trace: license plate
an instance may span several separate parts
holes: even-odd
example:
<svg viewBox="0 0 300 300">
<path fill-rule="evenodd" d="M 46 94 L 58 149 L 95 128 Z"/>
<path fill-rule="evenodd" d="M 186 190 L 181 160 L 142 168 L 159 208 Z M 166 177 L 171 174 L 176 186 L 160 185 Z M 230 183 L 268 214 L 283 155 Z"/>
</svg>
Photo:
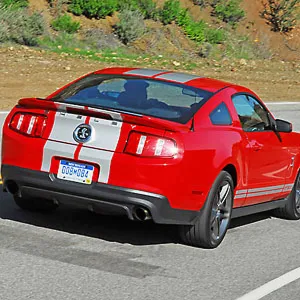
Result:
<svg viewBox="0 0 300 300">
<path fill-rule="evenodd" d="M 64 180 L 76 182 L 86 184 L 91 184 L 93 176 L 94 168 L 93 166 L 79 163 L 66 161 L 64 160 L 60 160 L 58 174 L 57 173 L 57 178 Z"/>
</svg>

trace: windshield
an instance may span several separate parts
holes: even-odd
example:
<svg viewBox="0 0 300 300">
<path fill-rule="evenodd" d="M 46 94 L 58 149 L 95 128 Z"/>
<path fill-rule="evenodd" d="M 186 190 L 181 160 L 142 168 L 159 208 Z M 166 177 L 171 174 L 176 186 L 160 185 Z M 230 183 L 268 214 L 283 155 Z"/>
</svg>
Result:
<svg viewBox="0 0 300 300">
<path fill-rule="evenodd" d="M 169 120 L 181 123 L 186 123 L 203 104 L 206 100 L 212 96 L 210 92 L 180 84 L 171 83 L 163 81 L 145 79 L 112 75 L 99 75 L 93 74 L 82 79 L 74 83 L 52 98 L 55 101 L 63 102 L 101 108 L 105 108 L 151 116 Z"/>
</svg>

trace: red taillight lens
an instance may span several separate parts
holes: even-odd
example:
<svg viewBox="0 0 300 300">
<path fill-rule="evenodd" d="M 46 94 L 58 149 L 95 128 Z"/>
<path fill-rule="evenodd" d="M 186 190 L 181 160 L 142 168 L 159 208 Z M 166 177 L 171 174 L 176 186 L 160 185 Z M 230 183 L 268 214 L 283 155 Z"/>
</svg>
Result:
<svg viewBox="0 0 300 300">
<path fill-rule="evenodd" d="M 16 113 L 13 117 L 9 125 L 11 129 L 19 133 L 32 137 L 41 137 L 43 133 L 46 126 L 47 117 L 43 115 L 32 114 L 26 113 Z"/>
<path fill-rule="evenodd" d="M 131 154 L 139 156 L 148 157 L 174 157 L 177 153 L 177 147 L 175 141 L 165 138 L 151 135 L 137 132 L 132 132 L 129 137 L 125 150 L 125 152 Z"/>
</svg>

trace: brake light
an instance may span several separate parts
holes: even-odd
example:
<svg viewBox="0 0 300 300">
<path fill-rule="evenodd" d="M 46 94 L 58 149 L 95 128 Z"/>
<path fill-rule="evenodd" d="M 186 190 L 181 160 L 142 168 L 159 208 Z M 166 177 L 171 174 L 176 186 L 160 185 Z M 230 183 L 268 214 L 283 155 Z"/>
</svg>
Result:
<svg viewBox="0 0 300 300">
<path fill-rule="evenodd" d="M 131 154 L 139 156 L 148 157 L 174 157 L 177 153 L 177 147 L 175 141 L 170 139 L 165 138 L 151 135 L 137 132 L 132 132 L 129 137 L 125 150 L 125 152 Z"/>
<path fill-rule="evenodd" d="M 13 117 L 9 125 L 10 128 L 15 131 L 22 134 L 32 137 L 41 137 L 43 133 L 46 126 L 47 117 L 43 115 L 33 114 L 27 113 L 23 113 L 19 112 L 21 113 L 16 113 Z"/>
</svg>

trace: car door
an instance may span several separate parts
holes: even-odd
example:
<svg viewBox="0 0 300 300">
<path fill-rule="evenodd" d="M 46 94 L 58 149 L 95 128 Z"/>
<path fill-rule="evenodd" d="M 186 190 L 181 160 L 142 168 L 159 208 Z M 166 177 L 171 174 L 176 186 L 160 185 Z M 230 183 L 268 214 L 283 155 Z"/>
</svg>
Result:
<svg viewBox="0 0 300 300">
<path fill-rule="evenodd" d="M 243 129 L 245 137 L 248 141 L 245 151 L 246 158 L 247 197 L 246 195 L 245 205 L 255 204 L 280 198 L 284 186 L 288 168 L 292 162 L 292 158 L 288 148 L 284 146 L 281 139 L 272 129 L 271 123 L 272 118 L 263 105 L 256 99 L 252 96 L 245 94 L 237 94 L 232 99 Z"/>
</svg>

